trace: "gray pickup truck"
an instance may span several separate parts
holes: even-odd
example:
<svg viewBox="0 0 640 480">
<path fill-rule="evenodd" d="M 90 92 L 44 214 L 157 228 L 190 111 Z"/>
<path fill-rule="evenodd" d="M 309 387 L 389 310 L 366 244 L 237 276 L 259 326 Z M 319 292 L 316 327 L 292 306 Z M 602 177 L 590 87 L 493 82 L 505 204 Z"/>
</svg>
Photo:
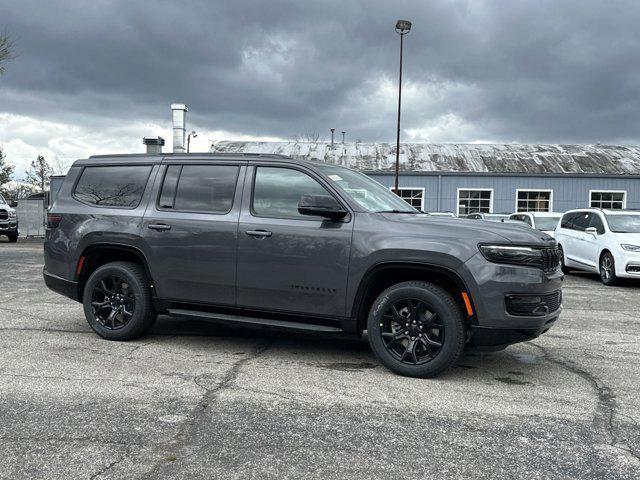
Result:
<svg viewBox="0 0 640 480">
<path fill-rule="evenodd" d="M 0 193 L 0 235 L 6 235 L 11 243 L 17 242 L 19 232 L 19 228 L 17 214 L 13 206 L 8 203 L 4 197 Z"/>
<path fill-rule="evenodd" d="M 428 378 L 456 364 L 465 348 L 501 349 L 512 343 L 529 340 L 547 331 L 560 316 L 562 276 L 557 245 L 548 235 L 522 226 L 430 216 L 419 212 L 369 177 L 342 167 L 272 155 L 225 154 L 95 156 L 74 163 L 47 218 L 44 278 L 48 287 L 84 304 L 87 321 L 97 334 L 109 340 L 129 340 L 149 331 L 158 314 L 239 324 L 252 324 L 310 332 L 361 334 L 365 329 L 373 352 L 386 367 L 402 375 Z"/>
</svg>

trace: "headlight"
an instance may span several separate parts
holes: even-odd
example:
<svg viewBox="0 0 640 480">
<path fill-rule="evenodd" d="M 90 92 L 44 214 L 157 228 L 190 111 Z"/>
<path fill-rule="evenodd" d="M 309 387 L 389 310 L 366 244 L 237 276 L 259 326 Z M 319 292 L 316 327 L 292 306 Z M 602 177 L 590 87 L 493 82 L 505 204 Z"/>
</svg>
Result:
<svg viewBox="0 0 640 480">
<path fill-rule="evenodd" d="M 17 216 L 16 212 L 14 211 L 9 211 L 8 216 L 10 218 L 16 218 Z"/>
<path fill-rule="evenodd" d="M 542 251 L 536 248 L 520 246 L 481 245 L 479 247 L 480 251 L 485 258 L 491 262 L 518 265 L 542 267 L 543 263 Z"/>
<path fill-rule="evenodd" d="M 624 250 L 631 251 L 640 251 L 640 246 L 635 245 L 631 244 L 621 244 L 621 246 Z"/>
</svg>

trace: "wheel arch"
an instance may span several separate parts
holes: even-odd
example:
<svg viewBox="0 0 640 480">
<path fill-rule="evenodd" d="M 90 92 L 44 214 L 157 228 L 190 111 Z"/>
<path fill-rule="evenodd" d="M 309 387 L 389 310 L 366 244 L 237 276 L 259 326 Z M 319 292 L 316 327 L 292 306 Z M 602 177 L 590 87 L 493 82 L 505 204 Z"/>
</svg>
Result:
<svg viewBox="0 0 640 480">
<path fill-rule="evenodd" d="M 86 247 L 79 256 L 75 272 L 75 279 L 78 283 L 78 301 L 82 301 L 84 291 L 84 287 L 89 277 L 96 269 L 105 264 L 117 261 L 129 261 L 140 265 L 144 268 L 149 284 L 152 296 L 155 297 L 155 291 L 153 279 L 149 268 L 149 264 L 143 252 L 138 248 L 134 246 L 124 244 L 102 243 L 95 243 Z"/>
<path fill-rule="evenodd" d="M 398 262 L 385 262 L 374 265 L 368 270 L 360 281 L 352 306 L 351 315 L 355 320 L 356 331 L 360 332 L 366 328 L 366 322 L 369 309 L 379 294 L 388 287 L 394 284 L 410 280 L 419 280 L 434 283 L 442 287 L 450 294 L 461 308 L 464 315 L 470 324 L 477 324 L 477 320 L 471 291 L 459 273 L 447 267 L 433 264 L 400 261 Z M 467 308 L 462 295 L 463 291 L 467 295 L 473 315 L 469 316 L 466 312 Z"/>
</svg>

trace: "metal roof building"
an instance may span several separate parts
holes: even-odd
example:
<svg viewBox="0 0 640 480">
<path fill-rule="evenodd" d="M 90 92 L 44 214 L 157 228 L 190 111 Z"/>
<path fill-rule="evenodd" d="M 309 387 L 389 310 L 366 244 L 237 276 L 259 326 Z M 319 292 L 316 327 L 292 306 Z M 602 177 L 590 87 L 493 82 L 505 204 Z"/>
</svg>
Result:
<svg viewBox="0 0 640 480">
<path fill-rule="evenodd" d="M 412 204 L 426 211 L 450 211 L 460 214 L 482 211 L 495 213 L 538 210 L 563 212 L 569 209 L 590 206 L 609 208 L 640 208 L 640 146 L 600 145 L 481 144 L 401 144 L 400 161 L 400 179 L 401 195 Z M 281 154 L 301 159 L 325 161 L 362 171 L 388 187 L 392 187 L 395 168 L 395 145 L 386 143 L 369 143 L 287 142 L 241 142 L 224 141 L 213 143 L 211 152 L 258 153 Z"/>
</svg>

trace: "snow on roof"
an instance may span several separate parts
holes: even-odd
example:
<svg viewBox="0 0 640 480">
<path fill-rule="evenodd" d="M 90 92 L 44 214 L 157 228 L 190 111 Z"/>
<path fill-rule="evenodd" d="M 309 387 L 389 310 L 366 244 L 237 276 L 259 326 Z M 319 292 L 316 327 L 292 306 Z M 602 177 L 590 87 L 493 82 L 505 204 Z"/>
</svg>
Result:
<svg viewBox="0 0 640 480">
<path fill-rule="evenodd" d="M 593 174 L 622 175 L 627 174 L 640 175 L 640 146 L 599 145 L 553 145 L 531 144 L 440 144 L 402 143 L 400 151 L 400 169 L 404 171 L 425 172 L 468 172 L 544 174 Z M 363 171 L 395 171 L 395 144 L 383 143 L 335 143 L 333 150 L 329 142 L 279 142 L 219 141 L 212 144 L 211 152 L 280 154 L 306 160 L 318 160 L 341 165 Z"/>
</svg>

